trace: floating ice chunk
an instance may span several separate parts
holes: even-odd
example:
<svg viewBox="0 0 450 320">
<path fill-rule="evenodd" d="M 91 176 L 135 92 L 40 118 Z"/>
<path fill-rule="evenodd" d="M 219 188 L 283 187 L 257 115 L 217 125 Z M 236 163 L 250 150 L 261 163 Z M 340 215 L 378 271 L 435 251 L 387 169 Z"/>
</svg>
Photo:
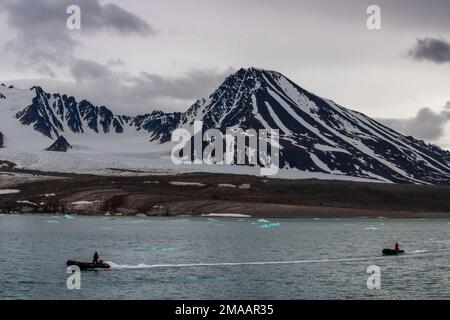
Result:
<svg viewBox="0 0 450 320">
<path fill-rule="evenodd" d="M 141 220 L 138 220 L 132 223 L 137 224 L 148 224 L 153 223 L 149 220 L 139 219 Z"/>
<path fill-rule="evenodd" d="M 369 227 L 365 228 L 365 230 L 378 230 L 378 228 L 374 227 Z"/>
<path fill-rule="evenodd" d="M 176 251 L 176 248 L 168 247 L 170 248 L 162 248 L 161 251 L 164 252 L 171 252 Z"/>
<path fill-rule="evenodd" d="M 256 222 L 263 223 L 269 223 L 271 222 L 265 219 L 260 219 Z"/>
<path fill-rule="evenodd" d="M 259 228 L 268 229 L 273 229 L 278 228 L 280 227 L 280 223 L 269 223 L 271 224 L 266 224 L 259 226 Z"/>
<path fill-rule="evenodd" d="M 211 218 L 206 219 L 210 222 L 218 222 L 218 220 Z"/>
<path fill-rule="evenodd" d="M 45 222 L 47 223 L 54 224 L 58 224 L 61 222 L 54 220 L 49 220 L 47 221 Z"/>
<path fill-rule="evenodd" d="M 72 220 L 76 219 L 72 216 L 68 214 L 67 214 L 62 217 L 66 220 Z"/>
</svg>

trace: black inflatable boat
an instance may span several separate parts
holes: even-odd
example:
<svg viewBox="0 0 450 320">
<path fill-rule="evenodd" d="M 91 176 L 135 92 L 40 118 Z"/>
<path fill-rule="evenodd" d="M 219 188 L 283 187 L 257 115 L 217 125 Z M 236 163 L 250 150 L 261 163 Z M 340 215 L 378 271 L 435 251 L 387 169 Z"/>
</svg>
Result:
<svg viewBox="0 0 450 320">
<path fill-rule="evenodd" d="M 109 269 L 111 266 L 109 264 L 102 262 L 104 261 L 100 261 L 97 263 L 89 263 L 73 261 L 69 260 L 66 264 L 68 266 L 77 266 L 81 269 L 79 270 L 86 270 L 105 269 Z"/>
<path fill-rule="evenodd" d="M 383 249 L 382 251 L 383 255 L 396 255 L 403 254 L 406 252 L 403 250 L 387 249 Z"/>
</svg>

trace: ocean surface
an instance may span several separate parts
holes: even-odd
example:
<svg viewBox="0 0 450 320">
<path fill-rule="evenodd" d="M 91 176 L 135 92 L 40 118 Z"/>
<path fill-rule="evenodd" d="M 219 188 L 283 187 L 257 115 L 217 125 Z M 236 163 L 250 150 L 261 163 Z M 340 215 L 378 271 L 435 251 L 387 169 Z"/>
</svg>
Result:
<svg viewBox="0 0 450 320">
<path fill-rule="evenodd" d="M 334 219 L 282 219 L 258 222 L 258 219 L 156 218 L 67 217 L 0 215 L 0 299 L 446 299 L 450 298 L 450 220 Z M 113 266 L 110 270 L 81 272 L 81 290 L 69 290 L 65 282 L 70 275 L 65 264 L 67 260 L 90 261 L 95 250 Z M 381 272 L 380 289 L 369 290 L 367 286 L 367 268 L 372 265 L 379 265 Z M 393 246 L 396 240 L 406 252 L 404 256 L 384 257 L 380 254 L 381 248 Z"/>
</svg>

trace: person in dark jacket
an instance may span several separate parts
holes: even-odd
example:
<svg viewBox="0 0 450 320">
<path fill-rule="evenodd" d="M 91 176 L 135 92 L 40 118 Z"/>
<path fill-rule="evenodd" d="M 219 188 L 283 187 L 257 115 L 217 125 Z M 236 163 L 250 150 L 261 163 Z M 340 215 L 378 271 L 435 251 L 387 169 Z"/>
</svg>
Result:
<svg viewBox="0 0 450 320">
<path fill-rule="evenodd" d="M 397 251 L 401 250 L 400 249 L 398 242 L 396 242 L 395 245 L 395 250 Z"/>
<path fill-rule="evenodd" d="M 93 260 L 92 264 L 93 263 L 94 264 L 98 263 L 99 255 L 97 251 L 94 253 Z"/>
</svg>

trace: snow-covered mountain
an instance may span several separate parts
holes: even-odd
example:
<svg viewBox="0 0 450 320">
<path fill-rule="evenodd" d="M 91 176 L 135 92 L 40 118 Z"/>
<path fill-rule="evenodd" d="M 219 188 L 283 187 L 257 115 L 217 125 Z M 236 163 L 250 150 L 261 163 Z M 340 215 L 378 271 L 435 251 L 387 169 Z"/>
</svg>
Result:
<svg viewBox="0 0 450 320">
<path fill-rule="evenodd" d="M 0 93 L 6 98 L 0 99 L 0 130 L 4 135 L 6 149 L 36 134 L 46 139 L 46 149 L 62 134 L 72 146 L 88 144 L 94 139 L 105 150 L 125 140 L 128 148 L 136 144 L 135 153 L 149 152 L 158 145 L 169 145 L 171 134 L 175 128 L 191 128 L 195 120 L 203 120 L 204 130 L 215 128 L 222 130 L 238 126 L 243 129 L 280 129 L 280 165 L 285 171 L 314 173 L 328 175 L 396 182 L 450 184 L 450 152 L 396 132 L 358 112 L 347 109 L 331 101 L 320 97 L 300 87 L 278 72 L 250 68 L 240 70 L 227 78 L 208 98 L 200 99 L 184 113 L 167 113 L 156 111 L 149 114 L 136 116 L 117 115 L 104 106 L 98 107 L 85 100 L 78 102 L 75 98 L 57 94 L 49 94 L 39 87 L 35 87 L 30 90 L 20 90 L 0 85 Z M 21 131 L 21 139 L 9 138 Z M 32 129 L 23 135 L 23 128 Z M 139 144 L 134 139 L 139 136 Z M 9 118 L 3 121 L 4 115 Z"/>
</svg>

